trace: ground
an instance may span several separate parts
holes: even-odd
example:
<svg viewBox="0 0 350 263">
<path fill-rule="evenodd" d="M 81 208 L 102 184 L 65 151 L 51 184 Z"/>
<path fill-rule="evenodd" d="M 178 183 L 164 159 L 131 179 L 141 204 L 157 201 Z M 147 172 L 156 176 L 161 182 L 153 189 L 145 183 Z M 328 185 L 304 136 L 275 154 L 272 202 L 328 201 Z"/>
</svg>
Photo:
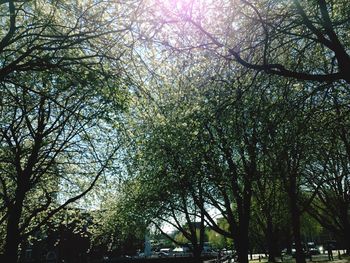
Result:
<svg viewBox="0 0 350 263">
<path fill-rule="evenodd" d="M 319 262 L 326 263 L 350 263 L 350 256 L 341 255 L 341 259 L 339 259 L 339 256 L 337 251 L 333 251 L 333 255 L 334 259 L 333 261 L 328 261 L 328 255 L 326 254 L 316 255 L 312 256 L 312 261 L 308 258 L 307 259 L 307 263 L 312 262 L 316 262 L 319 263 Z M 260 262 L 258 258 L 259 257 L 254 257 L 253 260 L 249 260 L 249 263 L 265 263 L 267 262 L 267 258 L 261 258 Z M 295 259 L 294 259 L 291 257 L 285 257 L 283 261 L 283 263 L 295 263 Z M 279 258 L 277 262 L 281 262 Z"/>
</svg>

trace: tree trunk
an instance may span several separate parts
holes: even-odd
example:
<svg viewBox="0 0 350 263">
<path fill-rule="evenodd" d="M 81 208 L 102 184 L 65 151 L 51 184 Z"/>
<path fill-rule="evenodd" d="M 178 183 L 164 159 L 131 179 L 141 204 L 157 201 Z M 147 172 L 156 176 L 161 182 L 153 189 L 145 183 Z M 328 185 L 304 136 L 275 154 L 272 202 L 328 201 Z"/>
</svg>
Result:
<svg viewBox="0 0 350 263">
<path fill-rule="evenodd" d="M 291 227 L 292 226 L 288 225 L 288 230 L 287 230 L 288 232 L 286 236 L 286 242 L 287 254 L 291 254 L 292 252 L 292 234 L 293 236 L 292 232 Z"/>
<path fill-rule="evenodd" d="M 26 251 L 28 247 L 28 243 L 22 239 L 21 241 L 22 241 L 20 245 L 21 251 L 19 255 L 18 254 L 19 262 L 23 262 L 25 261 Z"/>
<path fill-rule="evenodd" d="M 200 247 L 196 247 L 196 245 L 193 249 L 193 253 L 194 263 L 202 263 L 201 256 L 202 249 Z"/>
<path fill-rule="evenodd" d="M 267 245 L 269 257 L 268 261 L 271 262 L 275 262 L 278 255 L 278 245 L 276 241 L 276 236 L 275 238 L 273 226 L 271 218 L 268 218 L 267 223 L 267 233 L 266 231 L 267 237 L 266 236 L 267 241 Z"/>
<path fill-rule="evenodd" d="M 295 245 L 296 253 L 296 263 L 305 263 L 305 257 L 304 255 L 302 243 L 300 229 L 300 212 L 297 204 L 297 200 L 295 190 L 292 189 L 290 196 L 290 203 L 291 215 L 292 227 Z"/>
<path fill-rule="evenodd" d="M 305 263 L 305 257 L 304 255 L 302 243 L 300 231 L 300 217 L 301 216 L 293 214 L 295 215 L 292 215 L 293 220 L 292 224 L 293 228 L 294 239 L 295 243 L 296 255 L 296 263 Z"/>
<path fill-rule="evenodd" d="M 346 242 L 345 244 L 346 248 L 345 246 L 346 251 L 346 255 L 350 256 L 350 236 L 347 236 L 345 242 Z"/>
<path fill-rule="evenodd" d="M 350 255 L 350 234 L 349 236 L 350 230 L 350 223 L 348 215 L 348 212 L 350 208 L 348 204 L 344 204 L 340 210 L 341 212 L 341 216 L 340 220 L 344 228 L 344 232 L 342 236 L 343 241 L 345 246 L 347 256 L 348 255 Z"/>
<path fill-rule="evenodd" d="M 14 204 L 9 207 L 8 213 L 8 217 L 6 231 L 6 237 L 4 251 L 4 262 L 11 263 L 17 262 L 18 258 L 18 249 L 21 239 L 19 225 L 22 212 L 23 203 L 25 195 L 25 191 L 24 191 L 19 187 L 16 192 L 16 200 Z"/>
<path fill-rule="evenodd" d="M 247 218 L 246 222 L 240 222 L 238 233 L 234 243 L 237 253 L 237 258 L 239 263 L 248 263 L 249 246 L 248 231 L 248 220 Z"/>
<path fill-rule="evenodd" d="M 349 257 L 350 255 L 350 234 L 349 236 L 350 230 L 350 225 L 348 224 L 346 225 L 345 226 L 345 232 L 343 238 L 344 236 L 344 243 L 346 251 L 346 253 Z"/>
</svg>

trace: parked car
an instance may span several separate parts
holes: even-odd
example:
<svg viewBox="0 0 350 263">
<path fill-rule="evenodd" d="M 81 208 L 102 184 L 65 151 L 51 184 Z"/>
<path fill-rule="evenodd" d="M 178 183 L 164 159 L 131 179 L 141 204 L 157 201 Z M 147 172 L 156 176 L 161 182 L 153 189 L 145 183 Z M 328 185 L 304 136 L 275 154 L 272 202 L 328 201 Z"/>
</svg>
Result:
<svg viewBox="0 0 350 263">
<path fill-rule="evenodd" d="M 169 257 L 169 253 L 167 253 L 163 251 L 160 251 L 157 253 L 158 257 L 162 258 L 167 257 Z"/>
<path fill-rule="evenodd" d="M 316 255 L 321 254 L 321 253 L 319 249 L 314 242 L 308 242 L 307 245 L 307 251 L 308 255 Z"/>
<path fill-rule="evenodd" d="M 293 258 L 295 258 L 296 254 L 296 250 L 295 243 L 293 243 L 292 246 L 291 253 Z M 302 243 L 302 247 L 304 255 L 307 255 L 307 248 L 304 243 Z"/>
<path fill-rule="evenodd" d="M 192 256 L 192 254 L 189 248 L 187 247 L 177 247 L 175 248 L 174 248 L 172 252 L 175 257 L 185 257 Z"/>
<path fill-rule="evenodd" d="M 201 256 L 206 257 L 217 257 L 219 253 L 211 248 L 209 247 L 203 247 L 203 252 L 202 250 Z"/>
<path fill-rule="evenodd" d="M 160 252 L 164 252 L 170 255 L 172 254 L 172 248 L 162 248 L 158 251 Z"/>
</svg>

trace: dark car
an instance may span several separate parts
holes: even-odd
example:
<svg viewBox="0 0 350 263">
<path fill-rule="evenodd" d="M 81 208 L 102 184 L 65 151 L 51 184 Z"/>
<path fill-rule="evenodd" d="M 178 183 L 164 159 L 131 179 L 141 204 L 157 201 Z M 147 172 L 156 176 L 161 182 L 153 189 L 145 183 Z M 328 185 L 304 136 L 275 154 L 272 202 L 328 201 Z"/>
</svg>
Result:
<svg viewBox="0 0 350 263">
<path fill-rule="evenodd" d="M 308 255 L 316 255 L 320 254 L 320 251 L 314 242 L 308 242 L 307 245 L 307 251 Z"/>
<path fill-rule="evenodd" d="M 165 251 L 161 251 L 157 253 L 158 257 L 162 258 L 167 257 L 169 257 L 169 253 L 163 252 Z"/>
<path fill-rule="evenodd" d="M 292 247 L 291 253 L 293 258 L 297 257 L 296 256 L 296 251 L 295 242 L 294 244 L 293 242 Z M 302 247 L 304 255 L 307 255 L 307 248 L 304 243 L 302 243 Z"/>
</svg>

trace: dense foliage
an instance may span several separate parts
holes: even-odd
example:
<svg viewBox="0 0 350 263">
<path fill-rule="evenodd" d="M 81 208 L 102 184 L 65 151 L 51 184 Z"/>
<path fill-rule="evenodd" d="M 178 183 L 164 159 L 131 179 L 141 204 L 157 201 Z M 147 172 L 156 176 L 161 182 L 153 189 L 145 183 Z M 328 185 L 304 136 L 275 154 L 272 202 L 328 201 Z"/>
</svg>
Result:
<svg viewBox="0 0 350 263">
<path fill-rule="evenodd" d="M 0 2 L 1 21 L 0 38 L 0 228 L 0 250 L 8 262 L 15 262 L 21 251 L 36 238 L 61 228 L 62 232 L 88 225 L 88 231 L 82 231 L 90 240 L 89 250 L 99 247 L 104 252 L 118 255 L 134 253 L 144 246 L 142 239 L 151 232 L 160 233 L 176 245 L 187 245 L 191 247 L 195 260 L 199 261 L 206 242 L 211 242 L 216 248 L 233 247 L 240 263 L 247 263 L 248 253 L 254 251 L 268 251 L 270 261 L 274 261 L 285 247 L 289 249 L 295 243 L 297 263 L 305 263 L 305 256 L 302 243 L 325 233 L 350 252 L 350 113 L 349 1 L 317 0 L 298 1 L 212 0 L 44 1 L 27 1 L 5 0 Z M 74 223 L 62 227 L 62 219 L 70 211 Z"/>
</svg>

